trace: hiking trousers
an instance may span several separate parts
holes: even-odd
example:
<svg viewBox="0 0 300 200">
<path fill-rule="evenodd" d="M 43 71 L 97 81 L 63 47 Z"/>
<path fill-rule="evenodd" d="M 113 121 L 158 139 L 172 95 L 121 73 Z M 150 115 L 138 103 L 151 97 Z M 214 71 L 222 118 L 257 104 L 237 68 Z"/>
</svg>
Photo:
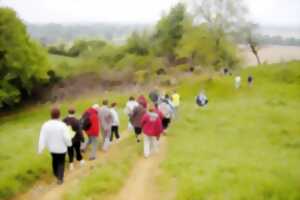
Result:
<svg viewBox="0 0 300 200">
<path fill-rule="evenodd" d="M 65 160 L 65 153 L 60 154 L 56 153 L 51 153 L 52 159 L 52 165 L 53 173 L 56 178 L 61 181 L 63 181 L 64 176 Z"/>
<path fill-rule="evenodd" d="M 144 135 L 144 154 L 145 158 L 149 157 L 152 153 L 156 153 L 158 152 L 158 148 L 159 144 L 157 138 L 158 137 L 152 136 Z"/>
<path fill-rule="evenodd" d="M 68 147 L 68 151 L 69 161 L 71 163 L 73 163 L 74 159 L 74 152 L 76 153 L 76 157 L 77 161 L 81 161 L 82 159 L 81 151 L 80 148 L 80 144 L 81 146 L 80 142 L 76 142 L 70 147 Z"/>
<path fill-rule="evenodd" d="M 87 149 L 89 145 L 92 145 L 92 150 L 90 155 L 90 159 L 94 159 L 96 158 L 97 148 L 98 142 L 98 138 L 95 136 L 88 136 L 88 140 L 87 141 L 84 145 L 84 148 L 83 148 L 86 152 L 86 148 Z"/>
<path fill-rule="evenodd" d="M 111 131 L 110 142 L 114 141 L 113 140 L 114 135 L 118 140 L 120 138 L 119 131 L 119 127 L 117 126 L 113 126 L 111 127 Z"/>
</svg>

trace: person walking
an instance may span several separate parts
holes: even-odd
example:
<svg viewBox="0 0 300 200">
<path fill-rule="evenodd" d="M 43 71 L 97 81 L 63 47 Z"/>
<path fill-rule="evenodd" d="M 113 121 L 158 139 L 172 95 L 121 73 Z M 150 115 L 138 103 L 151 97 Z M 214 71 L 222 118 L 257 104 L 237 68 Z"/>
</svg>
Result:
<svg viewBox="0 0 300 200">
<path fill-rule="evenodd" d="M 63 184 L 64 178 L 65 159 L 65 155 L 67 151 L 67 148 L 71 146 L 71 139 L 68 132 L 69 130 L 65 123 L 59 120 L 60 116 L 60 110 L 57 108 L 52 108 L 51 113 L 51 120 L 44 123 L 41 129 L 40 133 L 38 149 L 38 153 L 41 154 L 46 147 L 51 154 L 52 160 L 52 167 L 54 176 L 57 178 L 57 184 Z"/>
<path fill-rule="evenodd" d="M 131 116 L 133 111 L 135 107 L 139 105 L 138 103 L 133 96 L 131 96 L 126 104 L 126 106 L 124 110 L 125 114 L 127 115 L 129 120 L 128 121 L 128 130 L 131 131 L 135 128 L 133 126 L 130 122 L 130 116 Z"/>
<path fill-rule="evenodd" d="M 65 118 L 64 118 L 63 122 L 70 127 L 69 129 L 70 132 L 74 133 L 72 136 L 72 146 L 70 147 L 68 147 L 68 153 L 70 165 L 69 166 L 70 170 L 73 170 L 74 168 L 74 163 L 73 165 L 74 158 L 74 154 L 76 154 L 76 158 L 78 162 L 79 161 L 81 166 L 84 165 L 85 162 L 82 157 L 80 147 L 82 142 L 84 142 L 84 138 L 82 133 L 82 129 L 81 129 L 79 120 L 75 117 L 75 110 L 72 108 L 71 107 L 68 111 L 68 116 Z"/>
<path fill-rule="evenodd" d="M 102 136 L 103 140 L 102 150 L 106 152 L 107 151 L 108 151 L 110 144 L 111 130 L 113 119 L 113 117 L 109 107 L 108 106 L 108 100 L 103 100 L 102 104 L 103 104 L 101 108 L 98 109 L 98 116 L 100 120 L 99 123 L 101 123 Z"/>
<path fill-rule="evenodd" d="M 180 97 L 179 93 L 176 92 L 178 91 L 174 91 L 174 92 L 171 97 L 172 101 L 172 104 L 176 110 L 180 105 Z"/>
<path fill-rule="evenodd" d="M 161 134 L 163 130 L 162 123 L 160 118 L 153 108 L 149 109 L 149 112 L 145 113 L 141 121 L 142 128 L 144 135 L 144 157 L 147 158 L 153 153 L 156 152 L 158 152 L 159 140 Z"/>
<path fill-rule="evenodd" d="M 140 141 L 140 136 L 142 132 L 142 128 L 141 123 L 142 118 L 146 111 L 146 108 L 144 106 L 142 101 L 138 101 L 139 105 L 135 107 L 131 115 L 130 116 L 130 121 L 134 128 L 134 130 L 138 144 Z"/>
<path fill-rule="evenodd" d="M 89 160 L 95 160 L 96 158 L 97 149 L 99 132 L 100 130 L 100 126 L 98 114 L 97 108 L 98 110 L 99 106 L 99 105 L 96 104 L 94 105 L 86 111 L 82 117 L 81 122 L 83 130 L 85 130 L 86 133 L 88 137 L 88 139 L 83 146 L 83 150 L 86 151 L 89 145 L 92 145 L 92 149 L 91 153 L 89 157 Z"/>
<path fill-rule="evenodd" d="M 206 95 L 205 94 L 204 90 L 202 90 L 196 98 L 196 102 L 198 106 L 203 107 L 207 106 L 208 102 L 208 99 Z"/>
<path fill-rule="evenodd" d="M 236 89 L 239 89 L 241 86 L 241 80 L 242 82 L 241 75 L 240 77 L 239 75 L 235 77 L 235 85 Z"/>
<path fill-rule="evenodd" d="M 253 77 L 254 76 L 250 75 L 248 77 L 248 86 L 251 87 L 252 87 L 253 83 Z"/>
<path fill-rule="evenodd" d="M 161 102 L 158 106 L 159 111 L 161 112 L 163 116 L 162 119 L 162 124 L 164 132 L 165 133 L 166 133 L 172 118 L 174 113 L 173 110 L 172 106 L 169 104 L 171 103 L 169 103 L 167 98 L 165 98 L 165 99 L 161 101 Z M 167 94 L 166 97 L 168 97 Z"/>
<path fill-rule="evenodd" d="M 120 140 L 119 127 L 120 124 L 119 117 L 118 113 L 115 108 L 116 108 L 117 104 L 115 102 L 111 104 L 110 113 L 111 111 L 112 117 L 112 122 L 111 133 L 110 142 L 113 142 L 113 138 L 115 135 L 116 140 L 117 138 L 117 142 Z"/>
</svg>

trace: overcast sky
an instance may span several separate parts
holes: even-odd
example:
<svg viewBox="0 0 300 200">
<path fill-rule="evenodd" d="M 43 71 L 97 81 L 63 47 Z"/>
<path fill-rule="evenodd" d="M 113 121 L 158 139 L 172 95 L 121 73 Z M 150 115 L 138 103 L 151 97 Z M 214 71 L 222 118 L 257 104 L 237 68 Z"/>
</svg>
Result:
<svg viewBox="0 0 300 200">
<path fill-rule="evenodd" d="M 39 23 L 48 23 L 52 22 L 59 23 L 88 22 L 109 22 L 132 23 L 152 23 L 158 20 L 163 12 L 168 10 L 172 5 L 176 4 L 179 0 L 0 0 L 0 5 L 5 5 L 14 8 L 22 19 L 28 22 Z M 248 6 L 253 19 L 263 25 L 295 25 L 300 26 L 300 0 L 246 0 Z"/>
</svg>

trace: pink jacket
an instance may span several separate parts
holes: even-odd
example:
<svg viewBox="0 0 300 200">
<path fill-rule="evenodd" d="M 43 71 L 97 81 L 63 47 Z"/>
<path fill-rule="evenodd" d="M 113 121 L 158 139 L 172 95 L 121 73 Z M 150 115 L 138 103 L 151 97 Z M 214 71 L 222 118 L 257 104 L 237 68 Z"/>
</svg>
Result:
<svg viewBox="0 0 300 200">
<path fill-rule="evenodd" d="M 145 114 L 144 115 L 142 119 L 142 127 L 144 134 L 148 136 L 152 136 L 159 137 L 163 130 L 162 123 L 162 122 L 158 114 L 154 112 L 149 112 Z"/>
</svg>

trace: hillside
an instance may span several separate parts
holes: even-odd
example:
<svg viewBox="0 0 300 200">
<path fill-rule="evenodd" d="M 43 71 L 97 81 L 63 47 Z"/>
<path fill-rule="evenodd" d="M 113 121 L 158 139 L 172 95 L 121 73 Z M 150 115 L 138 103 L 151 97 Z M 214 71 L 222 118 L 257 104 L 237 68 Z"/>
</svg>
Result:
<svg viewBox="0 0 300 200">
<path fill-rule="evenodd" d="M 197 198 L 221 199 L 225 197 L 231 199 L 299 199 L 299 156 L 299 139 L 300 129 L 298 115 L 300 111 L 300 95 L 299 90 L 300 62 L 292 62 L 284 65 L 279 64 L 257 68 L 250 68 L 240 71 L 244 81 L 250 73 L 254 76 L 254 86 L 249 88 L 243 80 L 242 89 L 234 90 L 233 77 L 225 77 L 215 74 L 190 75 L 186 77 L 180 76 L 180 83 L 176 87 L 182 97 L 182 103 L 177 117 L 174 121 L 167 137 L 163 138 L 167 143 L 166 147 L 162 142 L 162 148 L 166 148 L 162 158 L 158 158 L 156 154 L 146 164 L 141 152 L 142 145 L 136 143 L 133 137 L 122 131 L 124 139 L 119 145 L 114 145 L 112 151 L 107 154 L 102 154 L 97 162 L 88 162 L 86 168 L 78 169 L 73 173 L 68 171 L 65 185 L 62 189 L 52 184 L 50 165 L 50 158 L 47 153 L 40 156 L 36 156 L 36 146 L 41 124 L 48 119 L 48 112 L 50 104 L 34 106 L 1 118 L 0 130 L 1 136 L 0 144 L 2 148 L 0 152 L 1 163 L 0 198 L 5 199 L 23 192 L 27 195 L 39 195 L 39 199 L 46 199 L 52 195 L 56 195 L 57 199 L 118 199 L 122 193 L 131 187 L 136 188 L 136 192 L 132 194 L 132 199 L 138 198 L 140 188 L 155 195 L 157 199 L 178 199 L 183 200 Z M 126 118 L 122 111 L 123 107 L 128 96 L 143 93 L 147 96 L 147 91 L 134 93 L 123 91 L 122 95 L 113 92 L 97 95 L 83 96 L 79 99 L 60 102 L 65 115 L 67 107 L 71 105 L 78 109 L 78 115 L 92 104 L 106 98 L 119 104 L 119 110 L 122 120 L 121 130 L 125 130 L 127 125 Z M 209 99 L 209 106 L 203 109 L 197 108 L 194 102 L 195 96 L 203 87 L 206 91 Z M 154 177 L 144 175 L 153 172 L 157 172 Z M 153 184 L 153 188 L 148 187 L 148 180 Z M 165 88 L 170 93 L 174 88 Z M 141 184 L 138 180 L 145 180 Z M 29 189 L 34 183 L 35 187 Z"/>
</svg>

